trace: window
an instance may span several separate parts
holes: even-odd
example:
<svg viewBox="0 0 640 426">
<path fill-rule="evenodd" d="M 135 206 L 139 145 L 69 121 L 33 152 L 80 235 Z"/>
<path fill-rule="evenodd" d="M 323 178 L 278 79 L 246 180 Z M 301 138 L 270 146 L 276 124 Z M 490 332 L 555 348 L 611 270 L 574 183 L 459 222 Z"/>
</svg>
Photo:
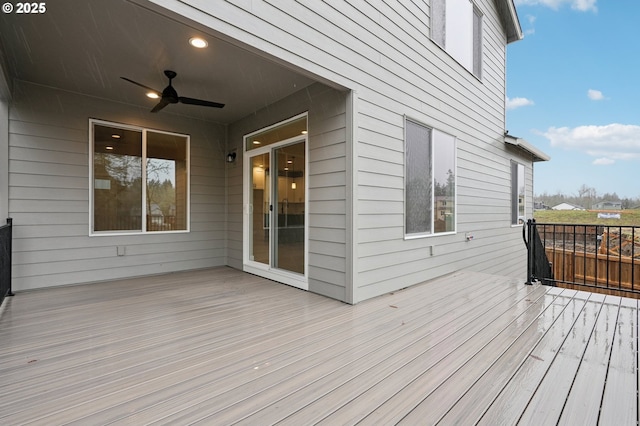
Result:
<svg viewBox="0 0 640 426">
<path fill-rule="evenodd" d="M 525 219 L 525 207 L 526 203 L 525 192 L 525 170 L 524 165 L 515 162 L 511 162 L 511 180 L 512 184 L 511 193 L 511 223 L 515 225 L 524 223 Z"/>
<path fill-rule="evenodd" d="M 455 191 L 456 187 L 455 174 L 456 145 L 454 136 L 443 133 L 408 119 L 405 122 L 405 234 L 413 236 L 420 236 L 451 232 L 455 232 Z"/>
<path fill-rule="evenodd" d="M 461 64 L 477 77 L 481 79 L 482 61 L 482 12 L 469 0 L 431 0 L 431 38 Z"/>
<path fill-rule="evenodd" d="M 91 168 L 92 173 L 91 186 L 92 195 L 91 222 L 91 233 L 181 231 L 188 231 L 189 179 L 189 136 L 91 120 L 92 161 Z"/>
</svg>

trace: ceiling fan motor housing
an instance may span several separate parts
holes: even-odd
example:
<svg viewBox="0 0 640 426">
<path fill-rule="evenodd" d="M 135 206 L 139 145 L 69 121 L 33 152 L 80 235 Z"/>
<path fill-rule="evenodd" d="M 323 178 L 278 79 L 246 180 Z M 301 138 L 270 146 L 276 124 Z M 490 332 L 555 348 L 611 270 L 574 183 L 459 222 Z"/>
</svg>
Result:
<svg viewBox="0 0 640 426">
<path fill-rule="evenodd" d="M 154 113 L 160 111 L 167 105 L 180 103 L 210 107 L 223 108 L 225 104 L 209 101 L 187 97 L 180 97 L 172 85 L 172 79 L 176 77 L 177 73 L 171 70 L 164 70 L 164 74 L 169 80 L 169 84 L 162 92 L 161 101 L 150 111 Z M 122 79 L 151 91 L 158 93 L 156 90 L 125 77 L 121 77 Z"/>
</svg>

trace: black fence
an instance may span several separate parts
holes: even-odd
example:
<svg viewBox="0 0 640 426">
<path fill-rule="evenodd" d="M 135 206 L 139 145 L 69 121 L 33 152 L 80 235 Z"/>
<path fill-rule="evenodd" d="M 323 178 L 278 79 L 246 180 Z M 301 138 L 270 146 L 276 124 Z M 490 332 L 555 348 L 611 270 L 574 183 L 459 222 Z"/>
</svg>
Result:
<svg viewBox="0 0 640 426">
<path fill-rule="evenodd" d="M 0 226 L 0 307 L 2 304 L 5 297 L 13 295 L 12 291 L 11 282 L 12 250 L 12 219 L 8 217 L 6 225 Z"/>
<path fill-rule="evenodd" d="M 527 242 L 528 252 L 528 282 L 538 280 L 545 284 L 618 294 L 640 298 L 640 226 L 630 226 L 586 225 L 540 223 L 530 220 L 526 225 L 529 237 Z"/>
</svg>

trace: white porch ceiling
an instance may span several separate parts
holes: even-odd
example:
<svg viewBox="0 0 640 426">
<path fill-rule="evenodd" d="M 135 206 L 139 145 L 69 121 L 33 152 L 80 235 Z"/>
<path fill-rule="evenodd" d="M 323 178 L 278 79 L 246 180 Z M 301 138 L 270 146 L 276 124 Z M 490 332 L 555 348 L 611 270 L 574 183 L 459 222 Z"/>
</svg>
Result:
<svg viewBox="0 0 640 426">
<path fill-rule="evenodd" d="M 179 95 L 227 104 L 223 109 L 179 104 L 170 105 L 157 114 L 177 114 L 222 123 L 230 123 L 248 115 L 315 82 L 312 78 L 216 37 L 215 30 L 204 29 L 168 11 L 160 13 L 125 0 L 57 0 L 46 4 L 46 13 L 40 14 L 0 13 L 0 47 L 10 80 L 15 79 L 151 109 L 158 101 L 147 98 L 143 89 L 121 79 L 126 77 L 162 92 L 169 82 L 162 71 L 169 69 L 178 72 L 173 84 Z M 194 36 L 204 37 L 210 43 L 206 49 L 195 49 L 187 41 Z"/>
</svg>

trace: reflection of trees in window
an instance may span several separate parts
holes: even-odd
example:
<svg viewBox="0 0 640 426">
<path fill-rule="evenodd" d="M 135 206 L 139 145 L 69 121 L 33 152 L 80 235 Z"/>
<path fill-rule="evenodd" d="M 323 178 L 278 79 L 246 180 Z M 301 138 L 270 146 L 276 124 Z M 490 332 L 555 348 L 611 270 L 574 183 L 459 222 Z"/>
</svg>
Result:
<svg viewBox="0 0 640 426">
<path fill-rule="evenodd" d="M 451 136 L 411 121 L 407 119 L 405 137 L 406 181 L 405 192 L 405 233 L 410 234 L 428 234 L 455 231 L 455 138 Z"/>
<path fill-rule="evenodd" d="M 452 136 L 434 129 L 433 133 L 434 141 L 434 179 L 436 214 L 434 224 L 435 233 L 447 232 L 451 232 L 455 231 L 455 171 L 455 161 L 456 157 L 455 138 Z"/>
<path fill-rule="evenodd" d="M 115 129 L 106 126 L 94 125 L 94 231 L 130 230 L 141 230 L 141 210 L 140 201 L 142 193 L 142 133 L 138 131 Z"/>
<path fill-rule="evenodd" d="M 169 160 L 149 159 L 147 163 L 146 205 L 148 220 L 147 225 L 149 230 L 154 230 L 169 229 L 174 224 L 176 195 L 174 186 L 171 179 L 175 179 L 175 171 L 174 162 Z"/>
<path fill-rule="evenodd" d="M 185 230 L 187 226 L 187 138 L 181 135 L 156 132 L 148 132 L 147 141 L 146 200 L 148 230 Z"/>
<path fill-rule="evenodd" d="M 526 207 L 525 180 L 525 169 L 524 165 L 511 161 L 512 189 L 511 188 L 512 203 L 511 210 L 512 220 L 512 224 L 522 223 L 525 221 Z"/>
<path fill-rule="evenodd" d="M 447 178 L 445 182 L 441 184 L 436 178 L 435 183 L 435 196 L 452 196 L 455 191 L 455 176 L 452 170 L 450 168 L 447 172 Z"/>
<path fill-rule="evenodd" d="M 407 119 L 406 124 L 405 157 L 406 161 L 405 212 L 405 233 L 410 234 L 424 234 L 432 232 L 432 162 L 431 129 Z"/>
<path fill-rule="evenodd" d="M 188 140 L 187 136 L 140 130 L 132 130 L 102 125 L 94 123 L 93 190 L 93 231 L 148 231 L 187 230 L 187 164 Z M 143 164 L 147 165 L 143 174 Z M 147 220 L 142 221 L 144 215 Z M 143 179 L 146 183 L 143 188 Z"/>
</svg>

